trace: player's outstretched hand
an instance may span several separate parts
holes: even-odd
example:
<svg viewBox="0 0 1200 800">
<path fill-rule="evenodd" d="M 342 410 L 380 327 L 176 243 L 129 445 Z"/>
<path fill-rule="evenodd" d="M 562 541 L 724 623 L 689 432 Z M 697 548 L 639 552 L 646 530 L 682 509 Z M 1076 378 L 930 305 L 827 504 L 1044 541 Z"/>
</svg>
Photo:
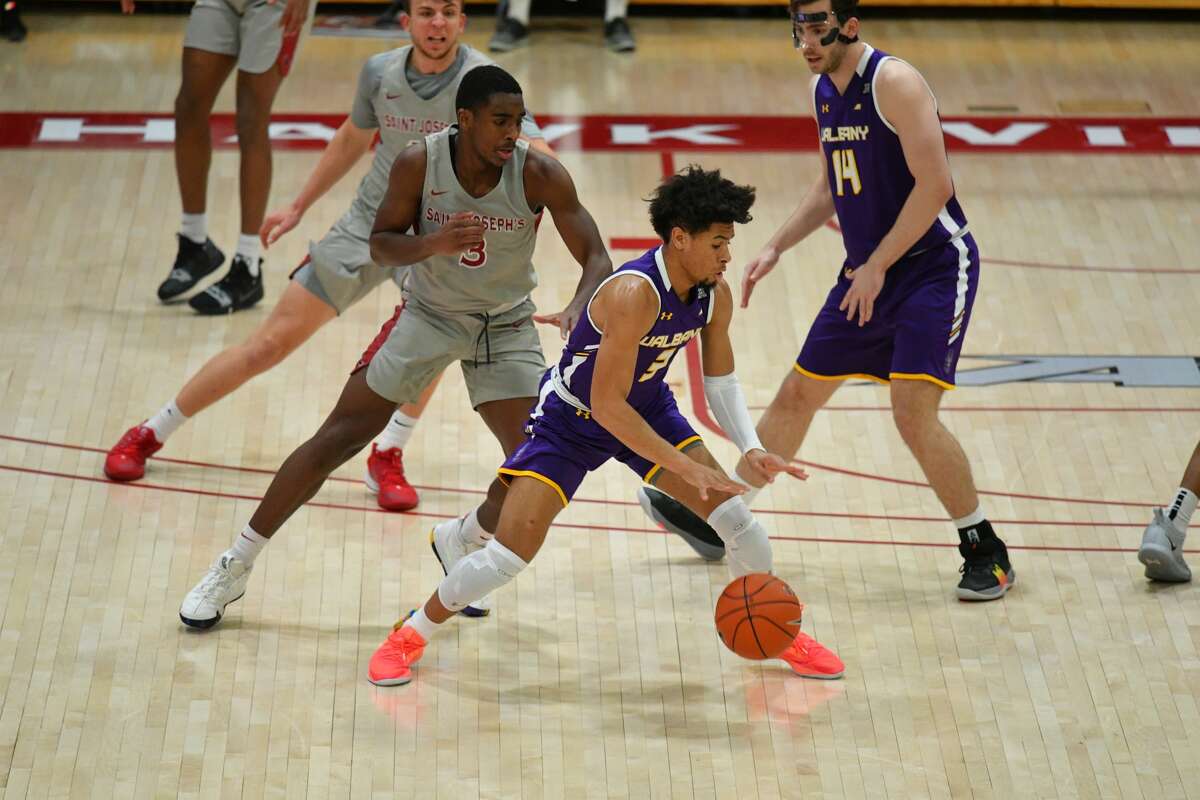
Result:
<svg viewBox="0 0 1200 800">
<path fill-rule="evenodd" d="M 303 211 L 294 206 L 287 206 L 283 208 L 273 211 L 266 216 L 259 232 L 260 239 L 264 247 L 268 248 L 285 234 L 295 228 L 303 216 Z"/>
<path fill-rule="evenodd" d="M 459 254 L 484 244 L 484 228 L 482 222 L 471 212 L 457 212 L 452 214 L 443 227 L 435 234 L 431 236 L 431 243 L 436 254 L 450 256 Z"/>
<path fill-rule="evenodd" d="M 859 319 L 858 326 L 862 327 L 872 319 L 874 302 L 884 285 L 884 273 L 882 269 L 868 265 L 864 265 L 856 269 L 847 269 L 851 284 L 839 306 L 839 310 L 847 312 L 846 321 L 853 321 L 856 312 Z"/>
<path fill-rule="evenodd" d="M 542 315 L 536 314 L 532 317 L 535 322 L 541 324 L 554 325 L 559 328 L 561 337 L 565 340 L 573 330 L 583 316 L 586 302 L 581 305 L 571 304 L 561 311 L 552 314 Z"/>
<path fill-rule="evenodd" d="M 708 500 L 708 491 L 712 490 L 729 493 L 735 495 L 740 495 L 747 491 L 748 487 L 730 478 L 722 470 L 713 468 L 687 458 L 688 464 L 680 469 L 678 473 L 681 478 L 698 489 L 701 499 Z"/>
<path fill-rule="evenodd" d="M 760 449 L 754 449 L 745 453 L 742 460 L 746 468 L 756 476 L 769 483 L 773 483 L 776 476 L 782 472 L 800 480 L 806 480 L 809 476 L 803 468 L 784 459 L 779 456 Z"/>
<path fill-rule="evenodd" d="M 741 308 L 747 308 L 752 293 L 757 282 L 769 274 L 776 264 L 779 256 L 777 251 L 773 247 L 764 247 L 757 257 L 746 264 L 742 286 Z"/>
</svg>

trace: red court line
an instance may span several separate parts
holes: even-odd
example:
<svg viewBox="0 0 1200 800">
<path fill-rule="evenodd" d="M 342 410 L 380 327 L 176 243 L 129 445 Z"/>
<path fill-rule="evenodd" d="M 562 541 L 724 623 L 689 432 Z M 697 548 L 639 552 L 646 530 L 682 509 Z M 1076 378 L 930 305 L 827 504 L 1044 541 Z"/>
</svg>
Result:
<svg viewBox="0 0 1200 800">
<path fill-rule="evenodd" d="M 119 486 L 139 489 L 226 499 L 258 501 L 263 498 L 256 496 L 136 482 L 117 484 L 103 478 L 0 464 L 0 471 L 100 484 L 110 487 Z M 809 537 L 776 535 L 768 538 L 779 541 L 865 545 L 883 545 L 897 547 L 958 548 L 956 543 L 907 540 L 876 540 L 830 537 Z M 1018 545 L 1008 544 L 1009 550 L 1052 552 L 1112 553 L 1135 553 L 1137 548 Z M 378 513 L 437 519 L 450 519 L 451 515 L 416 512 L 391 512 L 375 507 L 360 506 L 310 501 L 304 505 L 320 508 Z M 554 522 L 557 527 L 603 532 L 615 532 L 657 535 L 670 535 L 666 531 L 659 529 Z M 1196 553 L 1200 550 L 1184 550 L 1184 553 Z"/>
<path fill-rule="evenodd" d="M 789 510 L 756 509 L 755 514 L 857 520 L 871 520 L 901 522 L 925 522 L 939 524 L 947 522 L 941 517 L 904 516 Z M 995 524 L 1030 526 L 1088 527 L 1099 528 L 1142 527 L 1141 523 L 1103 523 L 1088 521 L 1022 519 L 992 519 Z M 154 461 L 203 468 L 272 476 L 276 474 L 273 470 L 236 465 L 159 457 L 155 456 Z M 89 453 L 102 454 L 108 452 L 100 448 L 0 434 L 0 440 Z M 480 495 L 487 494 L 485 490 L 417 484 L 413 484 L 416 489 L 435 492 Z M 631 507 L 638 506 L 637 502 L 595 498 L 575 497 L 572 503 Z M 330 476 L 327 481 L 351 484 L 360 484 L 361 480 Z M 107 483 L 118 483 L 103 479 Z"/>
</svg>

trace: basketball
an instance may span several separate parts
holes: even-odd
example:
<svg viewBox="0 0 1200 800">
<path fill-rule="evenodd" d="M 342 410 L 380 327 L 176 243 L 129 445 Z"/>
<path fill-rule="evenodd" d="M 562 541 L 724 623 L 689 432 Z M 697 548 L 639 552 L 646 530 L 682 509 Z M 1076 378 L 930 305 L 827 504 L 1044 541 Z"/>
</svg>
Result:
<svg viewBox="0 0 1200 800">
<path fill-rule="evenodd" d="M 776 658 L 792 643 L 799 631 L 803 607 L 790 586 L 775 576 L 763 573 L 753 573 L 735 579 L 724 589 L 717 602 L 715 612 L 715 624 L 722 642 L 732 651 L 742 657 L 753 660 Z"/>
</svg>

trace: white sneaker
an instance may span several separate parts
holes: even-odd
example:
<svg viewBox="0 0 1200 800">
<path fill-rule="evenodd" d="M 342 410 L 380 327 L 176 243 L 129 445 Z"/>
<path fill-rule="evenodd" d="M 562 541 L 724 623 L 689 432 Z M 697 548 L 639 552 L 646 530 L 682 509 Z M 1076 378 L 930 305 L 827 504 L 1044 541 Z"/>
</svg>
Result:
<svg viewBox="0 0 1200 800">
<path fill-rule="evenodd" d="M 1151 523 L 1146 528 L 1138 554 L 1139 561 L 1145 565 L 1145 577 L 1154 580 L 1168 582 L 1187 582 L 1191 580 L 1191 571 L 1183 557 L 1183 546 L 1186 534 L 1178 531 L 1173 522 L 1165 517 L 1162 509 L 1155 509 Z"/>
<path fill-rule="evenodd" d="M 209 629 L 219 622 L 226 607 L 243 596 L 252 567 L 225 552 L 212 564 L 204 578 L 186 595 L 180 610 L 180 618 L 185 625 L 199 629 Z"/>
<path fill-rule="evenodd" d="M 462 517 L 440 523 L 431 530 L 430 539 L 432 551 L 447 575 L 457 562 L 472 552 L 481 548 L 464 544 L 459 533 L 464 521 Z M 487 616 L 492 608 L 490 597 L 485 596 L 462 609 L 461 613 L 466 616 L 476 618 Z"/>
</svg>

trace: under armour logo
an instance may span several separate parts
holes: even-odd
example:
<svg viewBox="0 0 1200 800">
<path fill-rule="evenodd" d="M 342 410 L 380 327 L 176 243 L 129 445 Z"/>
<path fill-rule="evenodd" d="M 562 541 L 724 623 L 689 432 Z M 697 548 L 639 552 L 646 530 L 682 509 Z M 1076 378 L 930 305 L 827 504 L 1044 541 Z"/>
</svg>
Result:
<svg viewBox="0 0 1200 800">
<path fill-rule="evenodd" d="M 827 104 L 822 104 L 821 107 L 821 113 L 829 113 L 830 109 L 829 105 Z"/>
<path fill-rule="evenodd" d="M 576 416 L 582 418 L 586 420 L 590 420 L 591 416 L 590 412 L 580 409 L 576 409 Z"/>
<path fill-rule="evenodd" d="M 673 312 L 661 312 L 659 319 L 662 321 L 671 320 L 673 316 Z"/>
</svg>

